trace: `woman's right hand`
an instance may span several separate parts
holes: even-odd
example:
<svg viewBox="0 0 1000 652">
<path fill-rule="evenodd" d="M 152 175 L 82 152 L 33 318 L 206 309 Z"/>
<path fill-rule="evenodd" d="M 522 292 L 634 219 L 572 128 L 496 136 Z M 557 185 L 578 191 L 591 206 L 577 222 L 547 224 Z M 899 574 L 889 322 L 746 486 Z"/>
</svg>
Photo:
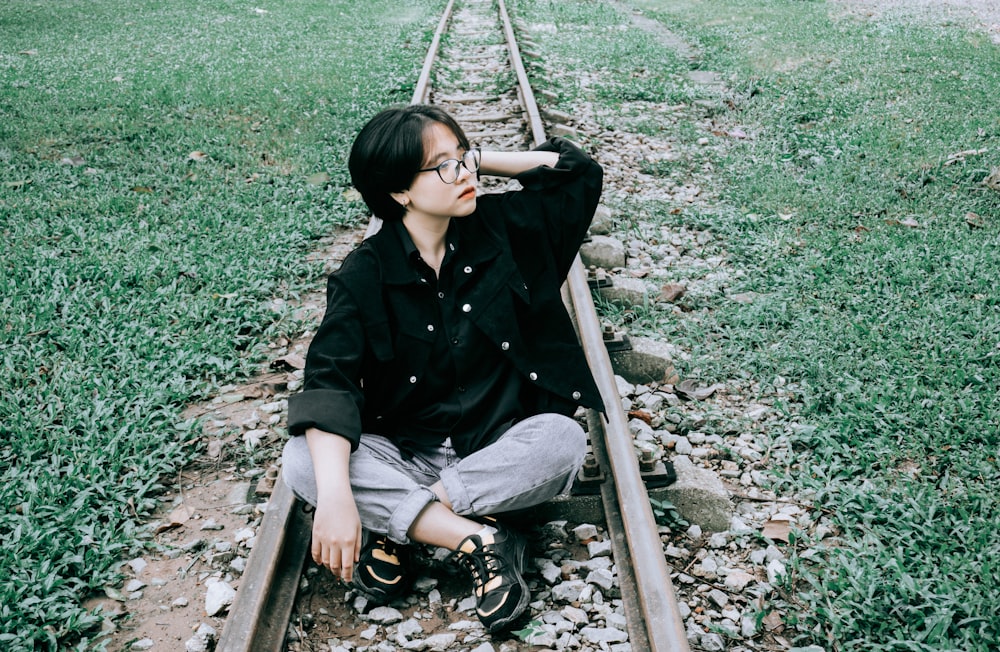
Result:
<svg viewBox="0 0 1000 652">
<path fill-rule="evenodd" d="M 317 501 L 313 527 L 311 552 L 315 562 L 328 568 L 345 582 L 351 582 L 355 565 L 359 559 L 362 541 L 361 523 L 349 480 L 349 465 L 352 445 L 346 438 L 310 427 L 305 433 L 315 471 L 317 491 Z"/>
<path fill-rule="evenodd" d="M 359 515 L 352 493 L 348 490 L 345 496 L 344 492 L 327 496 L 320 496 L 315 510 L 312 537 L 312 557 L 317 564 L 327 567 L 334 575 L 340 577 L 346 584 L 352 581 L 355 564 L 359 560 L 362 541 L 362 529 Z"/>
</svg>

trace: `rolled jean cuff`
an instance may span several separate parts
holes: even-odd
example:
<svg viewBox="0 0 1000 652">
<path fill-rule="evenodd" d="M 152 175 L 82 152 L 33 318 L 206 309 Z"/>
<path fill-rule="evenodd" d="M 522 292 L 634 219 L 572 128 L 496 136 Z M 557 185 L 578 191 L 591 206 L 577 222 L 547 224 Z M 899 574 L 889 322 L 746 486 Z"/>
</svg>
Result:
<svg viewBox="0 0 1000 652">
<path fill-rule="evenodd" d="M 390 539 L 404 545 L 411 543 L 407 533 L 413 523 L 425 508 L 432 502 L 437 500 L 436 494 L 427 487 L 419 486 L 409 493 L 397 506 L 389 517 L 387 528 L 387 534 Z"/>
<path fill-rule="evenodd" d="M 452 511 L 456 514 L 464 516 L 469 515 L 473 515 L 473 507 L 465 486 L 460 477 L 458 469 L 454 466 L 442 469 L 440 476 L 440 481 L 447 497 L 451 503 Z"/>
</svg>

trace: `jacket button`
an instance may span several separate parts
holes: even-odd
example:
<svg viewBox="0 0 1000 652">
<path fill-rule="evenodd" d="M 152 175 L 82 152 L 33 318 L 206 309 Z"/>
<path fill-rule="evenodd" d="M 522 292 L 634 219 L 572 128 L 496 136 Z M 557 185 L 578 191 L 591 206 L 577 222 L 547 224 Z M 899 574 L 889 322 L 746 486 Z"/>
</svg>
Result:
<svg viewBox="0 0 1000 652">
<path fill-rule="evenodd" d="M 438 293 L 438 297 L 443 300 L 445 296 L 444 292 L 439 291 Z"/>
<path fill-rule="evenodd" d="M 530 372 L 529 375 L 529 379 L 533 381 L 536 381 L 538 377 L 537 373 L 533 372 Z"/>
<path fill-rule="evenodd" d="M 505 351 L 509 350 L 510 346 L 509 342 L 505 341 L 501 343 L 501 349 Z"/>
<path fill-rule="evenodd" d="M 417 382 L 417 378 L 416 376 L 412 376 L 408 379 L 411 384 L 415 384 Z"/>
<path fill-rule="evenodd" d="M 427 325 L 427 329 L 429 332 L 433 332 L 435 330 L 433 324 L 429 324 Z"/>
<path fill-rule="evenodd" d="M 467 274 L 471 274 L 473 270 L 474 269 L 470 266 L 466 266 L 463 271 Z"/>
<path fill-rule="evenodd" d="M 471 312 L 472 308 L 470 304 L 464 304 L 462 307 L 462 311 L 466 313 L 467 313 Z"/>
<path fill-rule="evenodd" d="M 582 396 L 580 392 L 575 390 L 572 394 L 572 398 L 575 400 L 579 400 Z"/>
</svg>

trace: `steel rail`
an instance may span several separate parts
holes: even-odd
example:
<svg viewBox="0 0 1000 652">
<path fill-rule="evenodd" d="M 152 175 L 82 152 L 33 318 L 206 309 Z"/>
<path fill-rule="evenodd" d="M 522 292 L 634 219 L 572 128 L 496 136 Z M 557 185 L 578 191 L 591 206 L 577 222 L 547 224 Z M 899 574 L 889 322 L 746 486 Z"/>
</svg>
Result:
<svg viewBox="0 0 1000 652">
<path fill-rule="evenodd" d="M 566 284 L 581 342 L 605 406 L 605 417 L 602 421 L 592 410 L 588 418 L 592 447 L 602 466 L 609 469 L 612 482 L 604 482 L 602 496 L 620 580 L 634 586 L 635 592 L 623 590 L 623 602 L 638 602 L 627 606 L 630 640 L 633 648 L 658 652 L 687 652 L 689 647 L 648 495 L 641 476 L 630 430 L 626 420 L 584 267 L 578 255 L 572 266 Z M 536 146 L 546 141 L 545 131 L 504 0 L 497 0 L 512 64 L 518 81 L 521 97 Z"/>
<path fill-rule="evenodd" d="M 216 652 L 282 652 L 303 566 L 310 543 L 312 519 L 304 504 L 298 500 L 279 475 L 256 537 L 240 586 L 216 648 Z"/>
<path fill-rule="evenodd" d="M 430 91 L 430 78 L 434 62 L 437 57 L 442 37 L 447 28 L 454 6 L 455 0 L 449 0 L 441 19 L 434 34 L 426 56 L 412 97 L 411 104 L 422 104 L 428 100 Z"/>
</svg>

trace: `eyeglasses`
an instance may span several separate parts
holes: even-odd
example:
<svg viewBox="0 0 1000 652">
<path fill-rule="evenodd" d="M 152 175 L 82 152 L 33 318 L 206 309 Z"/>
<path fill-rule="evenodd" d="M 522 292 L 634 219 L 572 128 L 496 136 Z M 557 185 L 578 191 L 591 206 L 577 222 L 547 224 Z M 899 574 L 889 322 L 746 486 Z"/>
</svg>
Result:
<svg viewBox="0 0 1000 652">
<path fill-rule="evenodd" d="M 417 170 L 419 172 L 436 171 L 441 181 L 447 184 L 453 184 L 457 181 L 460 170 L 460 166 L 464 166 L 469 172 L 474 173 L 479 170 L 481 159 L 481 150 L 477 146 L 467 150 L 461 159 L 449 159 L 444 161 L 435 167 Z"/>
</svg>

